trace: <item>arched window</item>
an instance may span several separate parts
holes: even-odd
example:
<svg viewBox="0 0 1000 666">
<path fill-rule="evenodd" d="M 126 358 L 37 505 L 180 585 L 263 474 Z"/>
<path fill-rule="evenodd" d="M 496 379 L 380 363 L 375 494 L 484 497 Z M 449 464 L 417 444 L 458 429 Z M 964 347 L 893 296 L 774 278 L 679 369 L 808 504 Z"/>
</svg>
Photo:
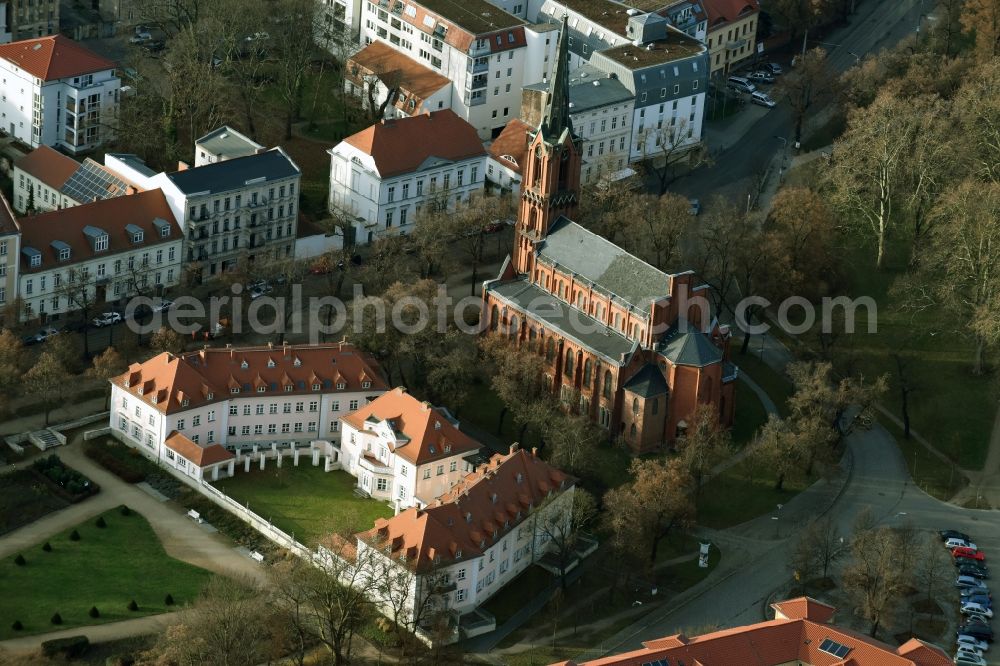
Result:
<svg viewBox="0 0 1000 666">
<path fill-rule="evenodd" d="M 550 336 L 546 344 L 546 348 L 545 357 L 548 362 L 552 362 L 554 360 L 555 350 L 554 339 Z"/>
<path fill-rule="evenodd" d="M 653 398 L 651 406 L 651 414 L 655 416 L 658 412 L 658 398 Z"/>
<path fill-rule="evenodd" d="M 589 387 L 591 383 L 592 375 L 592 364 L 589 358 L 584 362 L 583 379 L 583 384 L 585 387 Z"/>
<path fill-rule="evenodd" d="M 631 426 L 630 431 L 630 437 L 631 439 L 635 439 L 637 432 L 637 428 L 634 422 Z"/>
<path fill-rule="evenodd" d="M 517 337 L 519 333 L 520 323 L 519 318 L 515 315 L 513 315 L 510 320 L 510 324 L 508 334 L 512 337 Z"/>
<path fill-rule="evenodd" d="M 567 349 L 566 353 L 564 369 L 564 374 L 567 376 L 572 376 L 574 367 L 573 358 L 574 355 L 572 349 Z"/>
<path fill-rule="evenodd" d="M 632 412 L 635 417 L 639 415 L 640 406 L 638 398 L 634 398 L 632 405 Z"/>
<path fill-rule="evenodd" d="M 612 374 L 610 370 L 605 371 L 604 379 L 603 394 L 604 398 L 611 399 L 612 383 Z"/>
<path fill-rule="evenodd" d="M 491 309 L 490 322 L 490 328 L 495 331 L 498 327 L 500 318 L 499 311 L 498 307 L 494 304 Z"/>
</svg>

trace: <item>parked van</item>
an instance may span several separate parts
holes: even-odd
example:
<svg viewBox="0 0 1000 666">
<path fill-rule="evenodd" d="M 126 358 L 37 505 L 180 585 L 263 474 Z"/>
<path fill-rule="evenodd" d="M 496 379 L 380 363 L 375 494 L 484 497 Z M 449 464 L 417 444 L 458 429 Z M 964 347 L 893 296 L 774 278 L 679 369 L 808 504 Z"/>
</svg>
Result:
<svg viewBox="0 0 1000 666">
<path fill-rule="evenodd" d="M 761 91 L 756 91 L 751 94 L 751 102 L 760 105 L 770 108 L 774 107 L 777 104 L 769 96 Z"/>
<path fill-rule="evenodd" d="M 727 83 L 729 87 L 741 92 L 752 93 L 756 91 L 756 87 L 746 78 L 738 76 L 730 76 Z"/>
</svg>

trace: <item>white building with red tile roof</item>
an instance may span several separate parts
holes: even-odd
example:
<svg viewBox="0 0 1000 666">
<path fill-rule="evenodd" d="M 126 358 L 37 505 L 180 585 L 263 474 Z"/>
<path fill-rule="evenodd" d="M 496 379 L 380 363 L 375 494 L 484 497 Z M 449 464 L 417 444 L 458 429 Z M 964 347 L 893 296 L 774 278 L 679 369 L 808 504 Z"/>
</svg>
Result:
<svg viewBox="0 0 1000 666">
<path fill-rule="evenodd" d="M 3 80 L 0 108 L 0 129 L 33 147 L 44 145 L 59 148 L 73 154 L 92 150 L 113 138 L 119 101 L 120 79 L 114 74 L 115 64 L 66 37 L 59 34 L 0 45 L 0 74 Z"/>
<path fill-rule="evenodd" d="M 478 453 L 482 445 L 462 431 L 449 414 L 414 397 L 401 388 L 397 388 L 342 418 L 341 466 L 358 480 L 358 487 L 373 497 L 389 501 L 399 510 L 414 506 L 423 508 L 448 491 L 474 467 L 468 459 Z"/>
<path fill-rule="evenodd" d="M 686 664 L 708 666 L 783 666 L 790 664 L 810 666 L 949 666 L 952 662 L 940 647 L 912 638 L 896 648 L 857 632 L 831 624 L 836 608 L 807 597 L 773 603 L 775 620 L 727 629 L 693 637 L 678 634 L 644 642 L 642 649 L 588 661 L 565 661 L 551 666 L 625 666 Z"/>
<path fill-rule="evenodd" d="M 555 524 L 567 525 L 571 519 L 575 479 L 514 444 L 508 454 L 498 454 L 456 483 L 451 490 L 426 507 L 408 509 L 391 518 L 377 520 L 371 530 L 356 534 L 356 565 L 370 568 L 382 580 L 400 581 L 410 579 L 412 592 L 405 600 L 404 616 L 425 622 L 441 619 L 427 609 L 445 612 L 460 631 L 453 638 L 468 638 L 494 629 L 493 617 L 476 609 L 553 549 Z M 375 594 L 392 595 L 392 585 L 381 586 Z M 387 607 L 393 605 L 392 597 L 375 600 Z M 462 620 L 472 616 L 476 618 L 469 627 Z"/>
<path fill-rule="evenodd" d="M 189 462 L 196 462 L 204 456 L 214 464 L 219 462 L 211 452 L 188 455 L 186 451 L 168 444 L 177 433 L 204 450 L 218 444 L 230 452 L 273 446 L 283 449 L 306 446 L 315 441 L 326 442 L 336 458 L 340 437 L 340 417 L 370 402 L 388 389 L 377 361 L 348 343 L 208 349 L 176 355 L 165 352 L 142 363 L 133 364 L 121 375 L 111 379 L 112 392 L 109 424 L 115 436 L 154 460 L 176 465 L 178 453 Z"/>
<path fill-rule="evenodd" d="M 355 243 L 367 244 L 387 235 L 403 235 L 412 232 L 419 208 L 431 202 L 453 208 L 458 200 L 467 201 L 472 194 L 482 191 L 485 183 L 486 151 L 474 128 L 450 109 L 413 116 L 381 121 L 347 138 L 328 151 L 331 161 L 329 202 L 331 210 L 354 219 Z"/>
<path fill-rule="evenodd" d="M 82 163 L 48 146 L 41 145 L 14 162 L 12 207 L 20 214 L 26 213 L 30 203 L 34 212 L 55 210 L 134 193 L 139 189 L 100 163 L 88 157 Z"/>
</svg>

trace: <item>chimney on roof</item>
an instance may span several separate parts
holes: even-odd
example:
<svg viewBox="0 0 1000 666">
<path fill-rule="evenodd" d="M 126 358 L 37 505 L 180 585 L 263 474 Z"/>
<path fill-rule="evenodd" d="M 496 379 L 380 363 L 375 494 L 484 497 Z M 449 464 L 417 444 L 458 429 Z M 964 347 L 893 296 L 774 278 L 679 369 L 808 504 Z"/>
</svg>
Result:
<svg viewBox="0 0 1000 666">
<path fill-rule="evenodd" d="M 519 449 L 519 444 L 516 442 L 510 445 L 509 449 L 509 453 L 512 454 L 516 453 Z"/>
<path fill-rule="evenodd" d="M 422 401 L 422 406 L 425 411 L 429 410 L 431 408 L 431 404 L 427 401 Z"/>
<path fill-rule="evenodd" d="M 137 191 L 135 187 L 130 185 L 126 187 L 125 194 L 127 196 L 134 195 Z"/>
<path fill-rule="evenodd" d="M 269 341 L 268 344 L 268 348 L 273 350 L 274 345 L 273 341 Z"/>
<path fill-rule="evenodd" d="M 532 447 L 531 452 L 532 457 L 537 457 L 537 447 Z"/>
<path fill-rule="evenodd" d="M 184 171 L 189 169 L 190 168 L 188 164 L 186 162 L 182 161 L 178 161 L 178 165 L 177 170 L 180 171 Z"/>
<path fill-rule="evenodd" d="M 289 357 L 288 354 L 289 346 L 287 341 L 284 341 L 283 346 L 283 352 L 285 356 L 285 358 L 287 361 Z"/>
</svg>

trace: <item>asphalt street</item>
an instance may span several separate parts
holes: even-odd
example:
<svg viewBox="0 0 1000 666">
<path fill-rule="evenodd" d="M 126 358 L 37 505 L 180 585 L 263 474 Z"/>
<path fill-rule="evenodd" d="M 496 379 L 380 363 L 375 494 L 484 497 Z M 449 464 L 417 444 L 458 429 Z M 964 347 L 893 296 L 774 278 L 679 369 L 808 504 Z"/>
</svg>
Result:
<svg viewBox="0 0 1000 666">
<path fill-rule="evenodd" d="M 785 148 L 784 138 L 788 143 L 787 150 L 791 150 L 794 130 L 791 114 L 785 105 L 780 103 L 764 114 L 742 136 L 717 139 L 709 148 L 714 157 L 712 165 L 699 168 L 673 183 L 668 189 L 688 197 L 699 198 L 704 202 L 714 195 L 723 195 L 735 200 L 744 200 L 752 185 L 753 176 L 763 171 L 774 156 Z M 867 54 L 877 52 L 914 33 L 919 19 L 927 10 L 923 0 L 866 0 L 859 3 L 850 23 L 824 37 L 822 41 L 809 41 L 809 48 L 820 46 L 826 49 L 832 69 L 839 73 L 844 72 Z M 757 108 L 748 104 L 738 113 L 743 114 L 756 112 Z M 706 128 L 706 138 L 714 133 L 710 123 Z M 787 72 L 789 62 L 778 59 Z M 812 109 L 809 115 L 815 115 L 819 109 Z"/>
</svg>

